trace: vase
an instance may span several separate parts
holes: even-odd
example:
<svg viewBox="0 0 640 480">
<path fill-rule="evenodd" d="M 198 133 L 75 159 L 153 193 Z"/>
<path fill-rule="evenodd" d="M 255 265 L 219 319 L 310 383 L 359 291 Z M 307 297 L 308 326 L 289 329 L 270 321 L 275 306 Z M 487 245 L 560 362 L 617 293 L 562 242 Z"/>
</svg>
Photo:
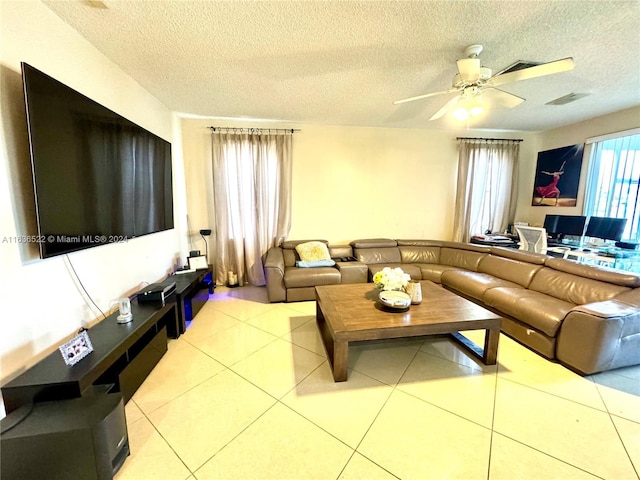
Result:
<svg viewBox="0 0 640 480">
<path fill-rule="evenodd" d="M 421 284 L 417 281 L 409 281 L 405 288 L 406 293 L 411 297 L 411 304 L 417 305 L 421 303 L 422 299 Z"/>
</svg>

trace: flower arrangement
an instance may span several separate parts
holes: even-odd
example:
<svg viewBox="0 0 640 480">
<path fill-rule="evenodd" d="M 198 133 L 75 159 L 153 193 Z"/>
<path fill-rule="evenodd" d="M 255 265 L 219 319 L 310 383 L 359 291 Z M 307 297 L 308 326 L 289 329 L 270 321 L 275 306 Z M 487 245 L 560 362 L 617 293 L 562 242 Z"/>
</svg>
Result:
<svg viewBox="0 0 640 480">
<path fill-rule="evenodd" d="M 411 278 L 409 274 L 405 273 L 401 268 L 394 268 L 386 267 L 373 275 L 373 281 L 377 288 L 381 290 L 404 290 L 404 289 Z"/>
</svg>

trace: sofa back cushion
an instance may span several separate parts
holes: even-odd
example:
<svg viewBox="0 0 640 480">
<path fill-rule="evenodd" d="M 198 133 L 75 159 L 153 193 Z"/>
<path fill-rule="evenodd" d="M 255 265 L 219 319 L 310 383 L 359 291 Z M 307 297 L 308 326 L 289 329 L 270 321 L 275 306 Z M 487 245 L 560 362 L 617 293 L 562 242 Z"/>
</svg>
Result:
<svg viewBox="0 0 640 480">
<path fill-rule="evenodd" d="M 397 239 L 396 241 L 398 246 L 418 246 L 435 247 L 439 247 L 443 246 L 443 242 L 438 240 L 430 240 L 408 239 Z"/>
<path fill-rule="evenodd" d="M 330 255 L 332 259 L 338 260 L 341 258 L 352 257 L 353 255 L 352 247 L 349 245 L 330 245 L 329 248 Z"/>
<path fill-rule="evenodd" d="M 384 238 L 375 238 L 373 239 L 360 239 L 351 241 L 350 244 L 353 248 L 370 248 L 389 247 L 393 247 L 397 246 L 396 240 Z"/>
<path fill-rule="evenodd" d="M 583 277 L 622 286 L 635 288 L 640 286 L 640 276 L 630 272 L 625 272 L 613 271 L 595 266 L 581 264 L 571 260 L 547 257 L 545 262 L 545 266 L 564 272 L 569 273 Z"/>
<path fill-rule="evenodd" d="M 440 264 L 440 246 L 398 246 L 402 263 L 412 263 L 435 264 Z"/>
<path fill-rule="evenodd" d="M 447 247 L 443 247 L 440 251 L 440 263 L 446 265 L 457 267 L 472 271 L 477 271 L 479 262 L 488 254 L 484 253 L 481 253 L 464 249 L 451 248 Z"/>
<path fill-rule="evenodd" d="M 528 289 L 543 293 L 559 299 L 567 301 L 577 305 L 608 300 L 631 289 L 618 285 L 580 276 L 550 268 L 545 266 L 536 273 Z"/>
<path fill-rule="evenodd" d="M 393 247 L 360 248 L 354 247 L 353 252 L 356 259 L 357 260 L 366 264 L 391 263 L 401 263 L 401 258 L 399 248 L 395 246 Z"/>
<path fill-rule="evenodd" d="M 544 266 L 540 264 L 533 264 L 512 259 L 493 255 L 486 255 L 480 262 L 478 266 L 478 272 L 489 274 L 496 277 L 516 283 L 526 288 L 529 286 L 536 272 Z"/>
<path fill-rule="evenodd" d="M 544 265 L 546 261 L 549 257 L 545 254 L 530 252 L 513 248 L 499 247 L 490 247 L 490 251 L 492 255 L 496 256 L 509 258 L 527 263 L 539 265 Z"/>
</svg>

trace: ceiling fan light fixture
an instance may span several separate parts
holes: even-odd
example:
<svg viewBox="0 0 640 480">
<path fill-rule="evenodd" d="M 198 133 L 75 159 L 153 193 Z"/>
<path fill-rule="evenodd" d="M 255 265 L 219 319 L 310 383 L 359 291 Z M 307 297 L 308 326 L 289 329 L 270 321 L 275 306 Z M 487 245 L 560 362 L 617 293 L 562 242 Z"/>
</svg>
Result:
<svg viewBox="0 0 640 480">
<path fill-rule="evenodd" d="M 477 116 L 482 114 L 483 112 L 484 114 L 484 109 L 479 105 L 473 105 L 469 110 L 469 114 L 472 116 Z"/>
<path fill-rule="evenodd" d="M 507 69 L 494 74 L 492 69 L 482 66 L 479 56 L 483 49 L 482 45 L 476 44 L 466 48 L 465 53 L 467 57 L 456 61 L 458 71 L 453 78 L 452 88 L 446 90 L 428 93 L 392 102 L 396 105 L 443 94 L 458 93 L 458 95 L 450 100 L 428 119 L 430 121 L 439 119 L 450 113 L 459 120 L 463 121 L 483 114 L 492 108 L 494 104 L 507 108 L 513 108 L 523 103 L 526 99 L 497 88 L 501 85 L 539 77 L 570 71 L 576 66 L 574 60 L 570 57 L 546 63 L 528 62 L 518 62 Z M 562 104 L 582 98 L 583 94 L 572 94 L 552 101 L 548 104 Z"/>
<path fill-rule="evenodd" d="M 455 119 L 462 122 L 467 120 L 472 117 L 476 117 L 483 114 L 485 110 L 482 100 L 479 95 L 477 95 L 472 97 L 462 96 L 457 103 L 455 109 L 453 109 L 452 114 Z"/>
<path fill-rule="evenodd" d="M 464 121 L 468 119 L 469 117 L 469 112 L 466 108 L 462 107 L 457 107 L 452 113 L 452 114 L 456 120 L 460 121 Z"/>
</svg>

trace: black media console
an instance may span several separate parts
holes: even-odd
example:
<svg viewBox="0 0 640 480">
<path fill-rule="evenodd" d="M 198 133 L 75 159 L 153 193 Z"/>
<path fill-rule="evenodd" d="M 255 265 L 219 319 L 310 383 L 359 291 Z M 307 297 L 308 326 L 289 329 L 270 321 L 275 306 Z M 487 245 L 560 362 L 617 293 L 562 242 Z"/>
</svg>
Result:
<svg viewBox="0 0 640 480">
<path fill-rule="evenodd" d="M 167 350 L 167 326 L 177 327 L 177 312 L 176 303 L 172 302 L 165 304 L 132 304 L 133 321 L 123 324 L 116 323 L 117 311 L 89 329 L 88 333 L 94 349 L 89 355 L 73 366 L 66 365 L 59 351 L 55 351 L 18 376 L 1 387 L 2 396 L 7 414 L 27 403 L 71 399 L 93 394 L 93 385 L 113 385 L 109 392 L 121 392 L 124 403 L 128 401 Z"/>
<path fill-rule="evenodd" d="M 88 330 L 94 351 L 75 365 L 67 366 L 59 352 L 55 351 L 18 376 L 1 387 L 2 396 L 7 414 L 27 403 L 72 399 L 92 394 L 94 385 L 114 385 L 109 392 L 121 392 L 125 404 L 130 399 L 167 350 L 168 337 L 176 338 L 186 330 L 186 322 L 191 320 L 202 307 L 214 289 L 210 267 L 206 269 L 168 277 L 164 282 L 176 282 L 175 294 L 168 297 L 164 306 L 160 303 L 138 303 L 135 299 L 131 305 L 133 319 L 130 323 L 118 324 L 116 319 L 118 312 L 114 313 Z"/>
<path fill-rule="evenodd" d="M 191 321 L 208 300 L 208 295 L 213 293 L 215 287 L 212 278 L 212 266 L 209 264 L 209 268 L 187 273 L 172 275 L 159 284 L 164 284 L 175 282 L 176 286 L 175 291 L 177 307 L 177 334 L 174 335 L 172 331 L 169 331 L 169 337 L 176 338 L 186 331 L 188 321 Z"/>
</svg>

